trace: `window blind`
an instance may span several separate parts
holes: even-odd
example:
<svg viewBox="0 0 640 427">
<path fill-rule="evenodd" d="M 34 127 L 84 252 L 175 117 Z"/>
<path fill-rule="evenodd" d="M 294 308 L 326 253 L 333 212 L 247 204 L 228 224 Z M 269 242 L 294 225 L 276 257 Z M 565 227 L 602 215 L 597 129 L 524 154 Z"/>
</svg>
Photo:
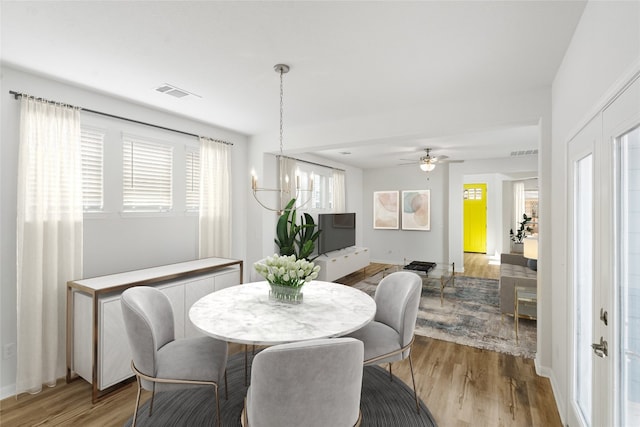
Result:
<svg viewBox="0 0 640 427">
<path fill-rule="evenodd" d="M 123 211 L 166 211 L 172 209 L 172 177 L 173 147 L 163 144 L 124 135 L 123 140 Z"/>
<path fill-rule="evenodd" d="M 97 130 L 81 128 L 81 150 L 82 172 L 83 186 L 82 184 L 83 198 L 83 207 L 85 211 L 99 211 L 103 209 L 103 154 L 104 132 Z"/>
<path fill-rule="evenodd" d="M 185 181 L 186 185 L 186 210 L 191 211 L 197 211 L 199 208 L 199 192 L 200 170 L 200 157 L 199 150 L 195 149 L 187 149 L 186 154 L 186 163 L 185 167 L 186 173 Z"/>
</svg>

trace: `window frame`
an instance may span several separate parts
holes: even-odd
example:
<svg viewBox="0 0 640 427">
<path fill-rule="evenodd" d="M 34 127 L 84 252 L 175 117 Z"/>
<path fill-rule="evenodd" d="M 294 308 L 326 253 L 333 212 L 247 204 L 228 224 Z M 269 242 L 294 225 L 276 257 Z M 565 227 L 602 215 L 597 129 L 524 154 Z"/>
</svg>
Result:
<svg viewBox="0 0 640 427">
<path fill-rule="evenodd" d="M 309 163 L 302 161 L 298 161 L 296 165 L 296 175 L 300 180 L 300 190 L 298 199 L 296 205 L 296 209 L 310 213 L 333 213 L 333 169 L 329 167 L 325 167 Z M 309 190 L 309 178 L 310 174 L 313 178 L 313 191 L 311 196 Z M 318 206 L 318 202 L 323 205 Z"/>
<path fill-rule="evenodd" d="M 127 133 L 122 132 L 121 142 L 121 165 L 122 169 L 121 178 L 121 187 L 122 191 L 121 202 L 121 213 L 126 214 L 139 212 L 150 213 L 167 213 L 174 212 L 176 203 L 174 199 L 175 193 L 175 187 L 174 178 L 178 172 L 175 167 L 176 161 L 176 144 L 168 141 L 159 140 L 154 138 Z M 159 167 L 168 168 L 168 176 L 163 174 L 162 179 L 168 183 L 168 196 L 165 191 L 164 197 L 168 198 L 168 204 L 156 203 L 158 204 L 145 204 L 144 200 L 139 198 L 137 204 L 132 204 L 127 202 L 127 185 L 132 177 L 135 184 L 136 168 L 132 165 L 132 174 L 128 174 L 130 169 L 127 166 L 127 147 L 131 147 L 135 144 L 139 145 L 137 150 L 134 149 L 130 156 L 135 161 L 136 152 L 141 150 L 148 156 L 155 146 L 158 150 L 155 156 Z M 149 180 L 153 178 L 150 174 L 153 170 L 149 157 L 145 157 L 144 161 L 139 161 L 138 169 L 143 168 L 142 172 L 138 171 L 142 183 L 141 188 L 146 184 L 149 186 Z M 160 162 L 163 158 L 169 161 Z M 157 172 L 162 172 L 159 168 Z M 160 189 L 160 185 L 155 185 Z M 161 197 L 161 193 L 156 195 Z"/>
</svg>

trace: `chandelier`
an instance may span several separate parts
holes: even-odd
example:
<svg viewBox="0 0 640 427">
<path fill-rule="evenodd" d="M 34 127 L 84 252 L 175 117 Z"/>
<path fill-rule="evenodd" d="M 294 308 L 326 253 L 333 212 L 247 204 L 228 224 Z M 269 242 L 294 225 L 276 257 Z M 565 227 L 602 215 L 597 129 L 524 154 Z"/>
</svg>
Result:
<svg viewBox="0 0 640 427">
<path fill-rule="evenodd" d="M 252 180 L 251 184 L 253 196 L 260 206 L 268 210 L 276 212 L 279 216 L 283 213 L 284 206 L 292 197 L 290 177 L 283 166 L 284 160 L 288 158 L 283 155 L 283 115 L 284 107 L 283 75 L 290 71 L 290 67 L 285 64 L 275 64 L 274 69 L 280 76 L 280 110 L 279 133 L 279 149 L 280 153 L 277 157 L 279 161 L 278 170 L 278 188 L 262 188 L 258 186 L 258 180 L 256 174 L 252 171 Z M 274 192 L 278 194 L 278 198 L 277 207 L 273 208 L 268 206 L 259 199 L 258 192 Z M 310 180 L 308 190 L 301 190 L 300 185 L 300 178 L 296 173 L 295 180 L 295 198 L 297 199 L 301 191 L 313 192 L 313 179 Z"/>
</svg>

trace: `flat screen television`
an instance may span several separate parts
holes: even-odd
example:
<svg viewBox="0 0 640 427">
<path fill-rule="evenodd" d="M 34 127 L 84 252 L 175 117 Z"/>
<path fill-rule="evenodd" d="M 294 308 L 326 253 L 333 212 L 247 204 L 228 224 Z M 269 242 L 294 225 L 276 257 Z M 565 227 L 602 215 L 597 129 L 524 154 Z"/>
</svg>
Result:
<svg viewBox="0 0 640 427">
<path fill-rule="evenodd" d="M 335 214 L 318 214 L 318 227 L 321 232 L 318 241 L 318 253 L 322 254 L 355 245 L 355 213 L 339 213 Z"/>
</svg>

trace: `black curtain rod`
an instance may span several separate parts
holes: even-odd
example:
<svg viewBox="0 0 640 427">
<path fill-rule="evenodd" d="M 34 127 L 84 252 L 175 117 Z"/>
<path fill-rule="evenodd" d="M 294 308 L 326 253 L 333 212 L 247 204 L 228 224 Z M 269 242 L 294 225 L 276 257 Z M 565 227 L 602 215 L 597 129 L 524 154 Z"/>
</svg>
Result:
<svg viewBox="0 0 640 427">
<path fill-rule="evenodd" d="M 277 155 L 278 158 L 281 157 L 297 161 L 298 162 L 306 163 L 312 165 L 330 169 L 339 171 L 343 172 L 347 172 L 343 169 L 337 168 L 325 165 L 318 163 L 300 159 L 288 156 L 282 155 Z"/>
<path fill-rule="evenodd" d="M 200 138 L 201 136 L 196 134 L 174 129 L 137 120 L 115 115 L 81 107 L 74 106 L 67 104 L 63 105 L 68 105 L 73 108 L 77 108 L 82 111 L 112 118 L 160 129 L 193 137 Z M 16 100 L 21 97 L 30 97 L 30 95 L 13 91 L 9 91 L 10 94 L 14 96 Z M 233 143 L 212 138 L 204 137 L 233 147 Z M 41 98 L 35 98 L 35 99 L 46 102 L 60 104 L 60 103 Z"/>
</svg>

